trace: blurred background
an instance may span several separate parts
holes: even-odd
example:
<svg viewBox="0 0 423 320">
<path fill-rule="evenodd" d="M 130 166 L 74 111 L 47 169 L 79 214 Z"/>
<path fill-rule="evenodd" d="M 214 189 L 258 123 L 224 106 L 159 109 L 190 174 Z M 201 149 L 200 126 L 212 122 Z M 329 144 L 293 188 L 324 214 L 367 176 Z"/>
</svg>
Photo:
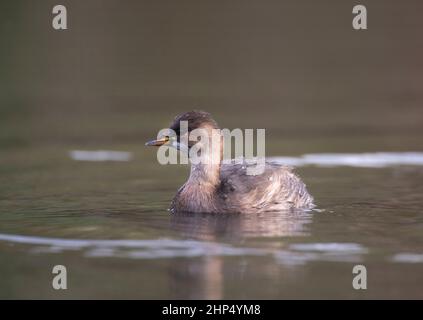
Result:
<svg viewBox="0 0 423 320">
<path fill-rule="evenodd" d="M 345 151 L 408 150 L 407 141 L 413 141 L 413 149 L 421 150 L 423 141 L 418 137 L 423 129 L 422 106 L 423 84 L 422 61 L 423 47 L 421 10 L 423 6 L 419 1 L 368 1 L 368 30 L 358 31 L 352 29 L 352 11 L 355 1 L 202 1 L 91 1 L 87 2 L 61 1 L 68 9 L 68 30 L 58 31 L 51 27 L 53 1 L 17 1 L 1 4 L 1 126 L 1 147 L 70 145 L 84 147 L 131 143 L 138 143 L 141 149 L 144 141 L 170 122 L 175 114 L 195 108 L 207 110 L 213 114 L 223 128 L 266 128 L 268 137 L 279 135 L 281 144 L 273 153 L 291 153 Z M 344 140 L 364 135 L 374 143 L 370 146 L 361 143 L 347 144 Z M 283 139 L 296 141 L 284 144 Z"/>
<path fill-rule="evenodd" d="M 159 166 L 155 151 L 144 147 L 144 143 L 166 127 L 177 113 L 200 108 L 211 113 L 222 128 L 265 128 L 267 156 L 299 156 L 306 153 L 342 153 L 423 151 L 423 1 L 360 1 L 367 7 L 368 30 L 357 31 L 352 28 L 352 8 L 358 1 L 293 0 L 281 1 L 194 1 L 76 0 L 46 1 L 17 0 L 0 2 L 0 233 L 24 236 L 109 239 L 194 239 L 241 246 L 280 248 L 291 242 L 359 243 L 359 253 L 370 252 L 367 256 L 346 261 L 365 261 L 379 273 L 367 296 L 359 296 L 350 289 L 351 266 L 319 260 L 298 269 L 267 261 L 266 268 L 258 257 L 249 258 L 240 253 L 246 273 L 239 276 L 239 262 L 229 257 L 219 261 L 167 260 L 149 260 L 149 268 L 128 258 L 87 259 L 84 253 L 41 254 L 31 245 L 11 246 L 9 242 L 0 242 L 0 297 L 58 297 L 48 285 L 51 264 L 65 263 L 78 269 L 77 284 L 64 297 L 216 298 L 357 297 L 422 297 L 415 271 L 420 265 L 387 264 L 391 256 L 411 252 L 422 262 L 421 212 L 422 170 L 417 167 L 378 169 L 337 168 L 330 169 L 300 168 L 299 173 L 307 183 L 319 206 L 333 213 L 332 219 L 325 215 L 275 218 L 259 226 L 256 219 L 233 218 L 222 221 L 207 217 L 172 221 L 166 209 L 173 195 L 187 176 L 186 166 Z M 133 158 L 126 162 L 79 162 L 71 159 L 69 151 L 99 149 L 129 152 Z M 52 7 L 58 4 L 67 6 L 68 30 L 59 31 L 52 29 Z M 142 282 L 145 290 L 130 287 L 135 278 Z M 88 287 L 85 277 L 87 273 L 99 281 Z M 390 231 L 402 227 L 395 239 Z M 117 272 L 128 277 L 109 278 Z M 256 290 L 245 288 L 246 279 Z"/>
</svg>

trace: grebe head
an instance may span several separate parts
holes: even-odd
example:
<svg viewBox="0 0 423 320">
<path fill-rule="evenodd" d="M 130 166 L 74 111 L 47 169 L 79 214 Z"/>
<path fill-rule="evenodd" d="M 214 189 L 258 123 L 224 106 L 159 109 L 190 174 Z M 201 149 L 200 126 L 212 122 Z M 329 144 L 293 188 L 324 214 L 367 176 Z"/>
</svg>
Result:
<svg viewBox="0 0 423 320">
<path fill-rule="evenodd" d="M 180 114 L 180 115 L 176 116 L 173 122 L 170 127 L 170 129 L 174 130 L 179 136 L 180 132 L 180 125 L 181 121 L 188 121 L 188 131 L 189 133 L 196 129 L 217 129 L 219 128 L 216 122 L 212 117 L 210 113 L 203 111 L 199 111 L 195 110 Z"/>
<path fill-rule="evenodd" d="M 145 144 L 148 146 L 156 146 L 167 145 L 170 147 L 174 147 L 183 151 L 189 151 L 193 145 L 197 144 L 199 140 L 190 138 L 191 133 L 199 133 L 204 132 L 210 140 L 213 135 L 213 129 L 219 129 L 219 128 L 216 122 L 208 112 L 195 110 L 193 111 L 185 112 L 175 117 L 169 128 L 170 129 L 174 132 L 174 137 L 166 133 L 159 139 L 150 141 Z"/>
</svg>

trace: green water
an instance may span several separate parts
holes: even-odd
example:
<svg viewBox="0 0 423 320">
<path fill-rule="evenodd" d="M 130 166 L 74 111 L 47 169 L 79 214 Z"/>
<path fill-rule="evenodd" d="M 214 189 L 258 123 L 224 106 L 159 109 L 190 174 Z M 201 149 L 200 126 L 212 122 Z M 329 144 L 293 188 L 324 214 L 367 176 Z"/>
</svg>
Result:
<svg viewBox="0 0 423 320">
<path fill-rule="evenodd" d="M 162 166 L 157 163 L 155 150 L 143 147 L 180 112 L 200 107 L 212 113 L 223 128 L 266 128 L 266 149 L 268 156 L 297 156 L 308 153 L 342 153 L 423 151 L 423 85 L 421 3 L 412 1 L 398 9 L 396 1 L 376 1 L 369 5 L 369 31 L 357 33 L 350 28 L 352 2 L 343 4 L 269 1 L 266 6 L 256 1 L 219 5 L 214 2 L 157 2 L 127 1 L 126 6 L 117 1 L 91 1 L 87 5 L 67 0 L 70 29 L 60 34 L 50 27 L 52 0 L 37 4 L 27 0 L 2 4 L 1 34 L 3 43 L 0 58 L 0 298 L 230 298 L 234 299 L 325 298 L 423 298 L 423 166 L 392 166 L 381 168 L 328 167 L 303 166 L 297 169 L 317 203 L 319 211 L 252 215 L 171 215 L 167 210 L 171 199 L 188 174 L 187 166 Z M 129 151 L 134 157 L 128 162 L 97 162 L 75 161 L 68 155 L 71 150 L 101 150 Z M 52 267 L 58 263 L 67 267 L 68 290 L 57 291 L 52 288 Z M 367 267 L 367 290 L 354 290 L 352 268 L 359 263 Z M 100 241 L 80 244 L 82 239 Z"/>
</svg>

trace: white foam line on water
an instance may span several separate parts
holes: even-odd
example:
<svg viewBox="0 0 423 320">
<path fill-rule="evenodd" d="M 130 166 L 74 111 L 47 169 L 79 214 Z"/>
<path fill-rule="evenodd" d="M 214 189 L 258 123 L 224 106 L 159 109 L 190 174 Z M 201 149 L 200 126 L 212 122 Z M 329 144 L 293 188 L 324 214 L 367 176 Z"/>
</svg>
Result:
<svg viewBox="0 0 423 320">
<path fill-rule="evenodd" d="M 400 253 L 395 255 L 390 259 L 394 262 L 407 263 L 423 263 L 423 254 L 411 253 Z"/>
<path fill-rule="evenodd" d="M 285 265 L 299 265 L 313 261 L 358 262 L 362 260 L 361 255 L 367 253 L 367 249 L 358 244 L 350 243 L 328 243 L 292 244 L 288 250 L 279 249 L 236 247 L 226 244 L 189 240 L 158 239 L 152 240 L 100 240 L 51 238 L 4 234 L 0 234 L 0 241 L 34 246 L 30 251 L 37 254 L 46 253 L 60 253 L 66 250 L 80 250 L 87 257 L 108 257 L 138 259 L 151 259 L 185 257 L 224 256 L 273 256 L 278 263 Z"/>
<path fill-rule="evenodd" d="M 127 257 L 150 258 L 192 256 L 219 255 L 262 255 L 267 254 L 267 251 L 261 249 L 247 248 L 237 248 L 222 244 L 190 240 L 157 239 L 153 240 L 108 240 L 74 239 L 50 238 L 27 236 L 0 234 L 0 241 L 23 244 L 48 246 L 45 248 L 38 248 L 33 252 L 45 252 L 56 253 L 65 250 L 76 250 L 89 249 L 86 256 L 108 256 Z M 122 251 L 122 249 L 131 249 L 129 252 Z"/>
<path fill-rule="evenodd" d="M 374 153 L 332 153 L 308 154 L 298 157 L 267 157 L 268 161 L 276 162 L 282 164 L 296 166 L 303 166 L 312 165 L 324 167 L 345 166 L 357 167 L 380 168 L 392 166 L 404 165 L 423 166 L 423 152 L 376 152 Z"/>
<path fill-rule="evenodd" d="M 0 234 L 0 241 L 5 241 L 23 244 L 42 245 L 47 245 L 66 248 L 81 248 L 79 249 L 90 247 L 114 247 L 137 248 L 158 248 L 162 247 L 179 248 L 196 245 L 203 242 L 191 240 L 176 240 L 168 239 L 146 240 L 105 240 L 83 239 L 48 238 L 31 236 Z"/>
<path fill-rule="evenodd" d="M 276 162 L 282 164 L 296 166 L 302 166 L 313 165 L 323 167 L 345 166 L 358 167 L 379 168 L 402 165 L 406 165 L 423 166 L 423 152 L 376 152 L 374 153 L 331 153 L 307 154 L 297 157 L 266 157 L 268 161 Z M 132 153 L 120 151 L 98 150 L 91 151 L 83 150 L 72 150 L 68 153 L 72 159 L 78 161 L 130 161 L 132 158 Z"/>
<path fill-rule="evenodd" d="M 365 248 L 358 244 L 354 243 L 303 243 L 299 244 L 294 244 L 290 246 L 290 248 L 299 251 L 323 252 L 340 253 L 350 254 L 351 253 L 364 253 L 368 251 Z"/>
<path fill-rule="evenodd" d="M 79 161 L 130 161 L 132 158 L 132 153 L 128 152 L 119 151 L 99 150 L 93 151 L 77 150 L 73 150 L 69 152 L 69 156 L 74 160 Z"/>
</svg>

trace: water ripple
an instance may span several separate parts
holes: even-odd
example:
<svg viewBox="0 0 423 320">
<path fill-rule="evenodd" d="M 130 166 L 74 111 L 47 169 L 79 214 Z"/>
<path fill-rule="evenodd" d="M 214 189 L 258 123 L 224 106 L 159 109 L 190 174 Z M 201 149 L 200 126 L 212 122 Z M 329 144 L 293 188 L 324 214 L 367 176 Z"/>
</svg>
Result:
<svg viewBox="0 0 423 320">
<path fill-rule="evenodd" d="M 423 254 L 411 253 L 401 253 L 394 255 L 391 260 L 394 262 L 407 263 L 423 263 Z"/>
<path fill-rule="evenodd" d="M 210 256 L 266 256 L 273 257 L 279 264 L 288 265 L 299 265 L 314 261 L 357 262 L 361 262 L 363 255 L 367 253 L 367 249 L 358 244 L 352 243 L 307 243 L 292 244 L 285 249 L 237 247 L 227 244 L 212 242 L 189 240 L 163 239 L 141 240 L 107 240 L 51 238 L 4 234 L 0 234 L 0 241 L 19 244 L 36 246 L 29 251 L 36 254 L 47 253 L 58 253 L 71 250 L 80 250 L 87 257 L 107 257 L 137 259 L 154 259 L 183 257 L 188 258 Z"/>
<path fill-rule="evenodd" d="M 130 161 L 132 158 L 132 154 L 129 152 L 116 151 L 102 150 L 91 151 L 81 150 L 73 150 L 69 152 L 69 156 L 74 160 L 79 161 Z"/>
<path fill-rule="evenodd" d="M 423 152 L 376 152 L 374 153 L 332 153 L 310 154 L 306 154 L 299 157 L 268 157 L 267 160 L 287 165 L 298 166 L 303 166 L 312 165 L 324 167 L 344 166 L 357 167 L 380 168 L 392 166 L 404 165 L 423 166 Z"/>
</svg>

